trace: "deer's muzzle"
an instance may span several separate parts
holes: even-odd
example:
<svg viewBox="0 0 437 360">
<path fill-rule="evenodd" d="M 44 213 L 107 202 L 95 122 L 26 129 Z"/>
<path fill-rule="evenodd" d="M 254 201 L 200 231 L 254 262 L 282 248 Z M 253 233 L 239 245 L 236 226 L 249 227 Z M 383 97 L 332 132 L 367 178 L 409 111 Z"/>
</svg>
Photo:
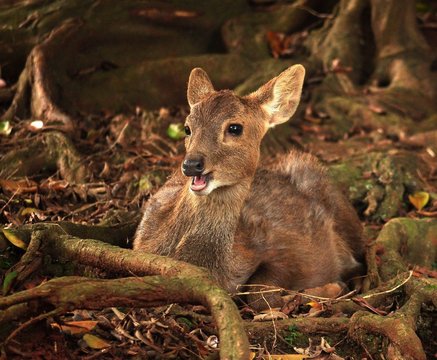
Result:
<svg viewBox="0 0 437 360">
<path fill-rule="evenodd" d="M 191 176 L 189 177 L 197 176 L 201 176 L 203 173 L 205 169 L 204 164 L 204 160 L 202 156 L 196 155 L 197 156 L 192 156 L 188 157 L 188 155 L 184 160 L 182 166 L 182 171 L 185 176 Z"/>
</svg>

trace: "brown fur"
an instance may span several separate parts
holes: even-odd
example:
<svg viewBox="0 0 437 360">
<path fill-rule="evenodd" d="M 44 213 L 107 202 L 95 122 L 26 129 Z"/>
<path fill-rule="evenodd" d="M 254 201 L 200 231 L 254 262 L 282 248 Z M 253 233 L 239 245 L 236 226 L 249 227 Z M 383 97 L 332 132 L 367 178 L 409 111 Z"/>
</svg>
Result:
<svg viewBox="0 0 437 360">
<path fill-rule="evenodd" d="M 186 122 L 193 132 L 186 140 L 187 157 L 197 155 L 205 159 L 205 173 L 212 173 L 211 185 L 213 190 L 202 196 L 189 191 L 191 180 L 178 171 L 172 177 L 148 202 L 134 241 L 134 248 L 169 256 L 207 268 L 228 291 L 234 291 L 241 284 L 266 284 L 292 289 L 315 287 L 326 283 L 344 280 L 362 271 L 363 251 L 362 228 L 354 210 L 345 198 L 330 182 L 322 165 L 311 155 L 293 151 L 283 158 L 275 168 L 258 168 L 260 143 L 268 127 L 285 122 L 294 112 L 299 101 L 304 75 L 304 67 L 297 65 L 288 69 L 249 96 L 241 98 L 228 91 L 214 91 L 206 74 L 200 69 L 194 69 L 189 79 L 188 98 L 191 110 Z M 230 124 L 243 124 L 243 134 L 237 137 L 230 135 L 226 130 Z"/>
</svg>

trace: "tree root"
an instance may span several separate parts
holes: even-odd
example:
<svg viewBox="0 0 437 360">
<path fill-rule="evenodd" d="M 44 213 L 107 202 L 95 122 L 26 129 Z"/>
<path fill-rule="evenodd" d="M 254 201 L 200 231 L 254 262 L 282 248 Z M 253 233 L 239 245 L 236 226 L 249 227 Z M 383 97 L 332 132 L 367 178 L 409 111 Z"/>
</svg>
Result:
<svg viewBox="0 0 437 360">
<path fill-rule="evenodd" d="M 382 129 L 390 134 L 399 136 L 403 134 L 429 130 L 425 119 L 435 114 L 436 108 L 434 98 L 437 91 L 435 76 L 431 71 L 431 51 L 416 24 L 415 2 L 407 1 L 403 7 L 395 1 L 352 1 L 344 0 L 339 3 L 338 13 L 334 20 L 327 19 L 323 28 L 312 33 L 306 44 L 312 55 L 312 60 L 322 66 L 326 75 L 321 86 L 314 91 L 312 100 L 317 111 L 327 114 L 335 124 L 335 137 L 340 137 L 356 128 L 375 129 Z M 350 99 L 343 99 L 346 94 Z M 369 21 L 372 27 L 369 31 Z"/>
<path fill-rule="evenodd" d="M 68 260 L 121 273 L 132 273 L 137 275 L 150 274 L 160 274 L 160 276 L 151 276 L 144 278 L 125 278 L 109 280 L 95 280 L 78 277 L 66 277 L 54 279 L 38 287 L 11 295 L 0 299 L 0 308 L 5 309 L 0 314 L 0 319 L 9 319 L 15 316 L 19 310 L 25 309 L 24 304 L 32 304 L 35 313 L 39 313 L 48 307 L 59 313 L 74 309 L 94 309 L 110 306 L 153 306 L 174 302 L 187 302 L 200 303 L 210 308 L 219 331 L 221 344 L 220 351 L 222 359 L 248 359 L 248 342 L 242 326 L 237 308 L 232 300 L 203 270 L 191 265 L 168 258 L 119 248 L 93 239 L 80 239 L 66 234 L 60 226 L 46 224 L 46 230 L 36 230 L 32 235 L 42 242 L 42 253 L 52 255 L 59 259 Z M 28 317 L 29 312 L 22 310 Z"/>
<path fill-rule="evenodd" d="M 232 300 L 215 283 L 206 273 L 194 266 L 163 257 L 119 248 L 94 239 L 83 239 L 70 235 L 92 235 L 106 241 L 117 243 L 133 232 L 134 226 L 130 225 L 111 232 L 115 227 L 95 227 L 61 223 L 29 225 L 16 230 L 7 230 L 6 236 L 15 235 L 27 243 L 31 238 L 33 258 L 38 256 L 35 248 L 41 243 L 40 253 L 60 259 L 108 270 L 117 275 L 133 274 L 140 276 L 147 274 L 154 275 L 148 277 L 133 277 L 109 280 L 98 280 L 79 277 L 64 277 L 54 279 L 36 288 L 16 293 L 7 297 L 0 298 L 0 324 L 5 324 L 13 319 L 25 319 L 45 311 L 60 313 L 80 308 L 95 309 L 110 306 L 154 306 L 174 302 L 202 303 L 210 308 L 219 330 L 223 358 L 243 358 L 247 356 L 247 342 L 237 310 Z M 292 326 L 305 335 L 344 333 L 359 344 L 367 339 L 367 335 L 378 334 L 388 341 L 383 341 L 386 358 L 426 359 L 420 338 L 416 335 L 416 321 L 421 311 L 422 304 L 432 304 L 437 307 L 437 281 L 433 279 L 405 276 L 409 262 L 424 266 L 429 265 L 435 256 L 435 249 L 429 248 L 437 235 L 437 220 L 417 220 L 398 218 L 387 223 L 369 251 L 368 260 L 371 271 L 378 271 L 376 278 L 385 282 L 354 299 L 333 300 L 329 308 L 334 312 L 353 313 L 352 317 L 312 318 L 300 318 L 269 322 L 244 324 L 250 338 L 256 341 L 272 330 L 279 334 Z M 383 306 L 387 310 L 394 299 L 405 299 L 401 307 L 388 315 L 373 314 L 373 309 Z M 377 257 L 381 258 L 382 262 L 377 262 Z"/>
<path fill-rule="evenodd" d="M 2 118 L 8 120 L 17 117 L 21 119 L 30 117 L 36 119 L 43 120 L 46 126 L 50 126 L 57 129 L 69 132 L 73 131 L 74 127 L 72 118 L 59 108 L 57 101 L 59 94 L 51 68 L 51 64 L 47 61 L 46 54 L 53 50 L 52 43 L 63 38 L 77 26 L 77 23 L 71 21 L 65 23 L 52 32 L 50 36 L 40 44 L 34 47 L 27 59 L 25 67 L 20 76 L 16 87 L 16 91 L 11 105 Z"/>
<path fill-rule="evenodd" d="M 330 173 L 349 194 L 350 202 L 357 204 L 367 204 L 367 208 L 362 213 L 369 219 L 377 221 L 386 221 L 397 216 L 401 210 L 406 208 L 405 195 L 426 188 L 426 183 L 417 175 L 422 172 L 426 173 L 432 169 L 421 158 L 410 152 L 403 150 L 396 150 L 391 152 L 389 157 L 384 151 L 374 151 L 359 154 L 337 164 L 330 165 Z M 365 178 L 364 174 L 369 174 Z"/>
<path fill-rule="evenodd" d="M 52 170 L 58 170 L 62 178 L 72 184 L 79 184 L 84 183 L 91 177 L 88 170 L 71 141 L 62 133 L 53 131 L 53 132 L 42 133 L 36 140 L 34 138 L 27 148 L 15 149 L 11 151 L 0 159 L 0 176 L 4 178 L 15 177 L 22 177 L 34 175 L 41 171 L 41 169 Z"/>
</svg>

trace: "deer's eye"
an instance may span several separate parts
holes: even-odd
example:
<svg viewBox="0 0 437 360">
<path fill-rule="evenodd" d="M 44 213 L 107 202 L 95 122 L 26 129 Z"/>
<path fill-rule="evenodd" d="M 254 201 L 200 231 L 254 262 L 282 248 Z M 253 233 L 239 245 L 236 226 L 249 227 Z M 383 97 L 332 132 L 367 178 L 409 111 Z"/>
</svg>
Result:
<svg viewBox="0 0 437 360">
<path fill-rule="evenodd" d="M 243 130 L 243 126 L 240 124 L 230 124 L 227 130 L 229 134 L 230 134 L 234 136 L 239 136 L 241 135 Z"/>
<path fill-rule="evenodd" d="M 185 126 L 184 129 L 185 133 L 187 136 L 191 135 L 191 130 L 189 126 Z"/>
</svg>

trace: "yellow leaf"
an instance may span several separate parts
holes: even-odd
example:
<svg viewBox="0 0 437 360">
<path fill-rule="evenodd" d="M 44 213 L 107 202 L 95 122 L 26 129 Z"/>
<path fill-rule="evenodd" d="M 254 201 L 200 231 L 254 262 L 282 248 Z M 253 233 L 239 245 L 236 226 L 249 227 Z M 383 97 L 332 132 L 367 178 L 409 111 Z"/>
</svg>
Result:
<svg viewBox="0 0 437 360">
<path fill-rule="evenodd" d="M 73 334 L 71 335 L 86 333 L 94 329 L 98 322 L 96 321 L 70 321 L 60 325 L 56 323 L 52 323 L 51 325 L 53 328 L 57 328 L 61 330 L 63 332 Z"/>
<path fill-rule="evenodd" d="M 23 240 L 18 237 L 16 233 L 9 229 L 2 229 L 2 231 L 4 235 L 7 239 L 9 241 L 14 245 L 24 250 L 26 250 L 28 245 Z"/>
<path fill-rule="evenodd" d="M 102 339 L 94 335 L 89 334 L 85 334 L 83 337 L 83 339 L 90 348 L 97 349 L 103 349 L 111 346 L 109 343 Z"/>
<path fill-rule="evenodd" d="M 318 309 L 322 309 L 322 305 L 316 301 L 312 300 L 314 301 L 311 301 L 305 304 L 306 305 L 310 306 L 311 308 Z"/>
<path fill-rule="evenodd" d="M 422 210 L 423 207 L 428 203 L 429 199 L 429 193 L 421 191 L 422 192 L 416 192 L 411 195 L 409 195 L 409 199 L 410 201 L 418 211 Z"/>
<path fill-rule="evenodd" d="M 39 213 L 40 211 L 40 210 L 35 208 L 29 207 L 25 208 L 22 208 L 21 212 L 20 210 L 20 215 L 24 216 L 29 215 L 31 215 L 35 213 Z"/>
</svg>

